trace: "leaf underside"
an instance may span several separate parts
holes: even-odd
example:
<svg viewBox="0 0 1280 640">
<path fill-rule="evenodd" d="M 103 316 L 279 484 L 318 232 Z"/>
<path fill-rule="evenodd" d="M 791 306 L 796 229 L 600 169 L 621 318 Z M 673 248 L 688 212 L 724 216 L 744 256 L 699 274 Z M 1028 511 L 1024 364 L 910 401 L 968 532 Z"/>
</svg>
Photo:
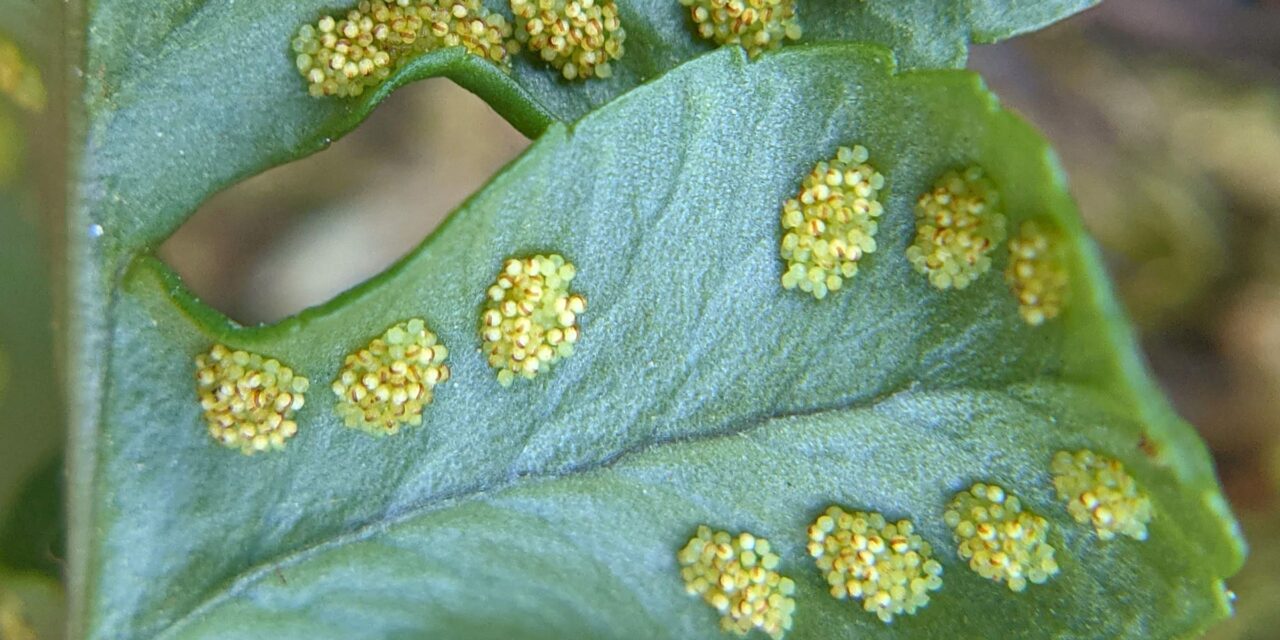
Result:
<svg viewBox="0 0 1280 640">
<path fill-rule="evenodd" d="M 573 126 L 555 125 L 399 265 L 330 303 L 273 326 L 241 329 L 193 299 L 160 261 L 143 255 L 132 260 L 111 300 L 113 323 L 95 476 L 86 608 L 89 636 L 107 638 L 720 637 L 715 611 L 684 594 L 674 555 L 699 523 L 766 536 L 782 551 L 784 572 L 798 583 L 796 627 L 788 637 L 1153 637 L 1192 634 L 1226 613 L 1221 580 L 1240 565 L 1240 548 L 1203 446 L 1152 389 L 1046 145 L 1028 126 L 999 107 L 974 75 L 958 71 L 893 72 L 889 51 L 870 45 L 794 46 L 751 63 L 735 49 L 703 56 L 591 113 Z M 1012 225 L 1033 217 L 1063 230 L 1073 280 L 1065 316 L 1035 330 L 1023 324 L 1003 280 L 1003 246 L 992 271 L 965 291 L 939 292 L 902 255 L 914 234 L 913 201 L 945 169 L 982 164 L 1001 190 Z M 813 164 L 851 143 L 865 144 L 888 183 L 878 245 L 846 288 L 821 301 L 780 289 L 778 210 Z M 803 550 L 806 523 L 830 503 L 913 519 L 945 568 L 944 585 L 924 610 L 885 625 L 852 603 L 834 601 Z M 590 300 L 577 353 L 537 378 L 501 389 L 479 350 L 478 315 L 484 291 L 504 257 L 561 252 L 579 267 L 574 285 Z M 340 425 L 327 388 L 346 353 L 411 315 L 424 317 L 449 348 L 453 378 L 439 388 L 422 427 L 379 440 Z M 246 457 L 215 445 L 204 432 L 192 380 L 194 356 L 216 341 L 276 357 L 313 381 L 297 435 L 282 453 Z M 976 481 L 997 481 L 1051 521 L 1062 574 L 1021 594 L 975 576 L 957 556 L 941 514 L 948 496 Z M 1100 541 L 1053 497 L 1048 468 L 1053 451 L 1086 447 L 1117 457 L 1151 495 L 1156 514 L 1148 541 Z M 266 149 L 252 144 L 227 158 L 233 164 Z"/>
</svg>

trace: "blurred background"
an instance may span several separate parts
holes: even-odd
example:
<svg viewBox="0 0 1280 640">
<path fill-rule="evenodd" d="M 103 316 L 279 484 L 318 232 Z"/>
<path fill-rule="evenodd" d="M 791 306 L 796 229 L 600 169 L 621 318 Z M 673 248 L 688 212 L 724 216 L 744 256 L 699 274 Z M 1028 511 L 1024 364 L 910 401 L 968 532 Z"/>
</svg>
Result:
<svg viewBox="0 0 1280 640">
<path fill-rule="evenodd" d="M 1280 632 L 1280 458 L 1280 0 L 1112 0 L 1093 10 L 1029 37 L 974 49 L 971 64 L 1005 102 L 1039 127 L 1056 145 L 1089 228 L 1105 254 L 1119 294 L 1139 329 L 1150 364 L 1182 415 L 1199 428 L 1216 457 L 1223 483 L 1250 542 L 1251 554 L 1244 571 L 1232 581 L 1239 614 L 1210 633 L 1211 638 L 1275 638 Z M 257 176 L 213 198 L 160 249 L 163 257 L 206 302 L 244 324 L 274 321 L 329 298 L 383 270 L 423 240 L 447 213 L 529 144 L 481 101 L 443 79 L 400 89 L 356 131 L 320 154 Z M 23 539 L 23 544 L 0 544 L 0 640 L 54 637 L 58 593 L 41 575 L 57 575 L 61 554 L 49 505 L 56 494 L 58 430 L 38 426 L 60 424 L 56 401 L 32 410 L 31 393 L 56 398 L 49 359 L 48 292 L 37 285 L 48 277 L 49 265 L 40 266 L 40 223 L 30 215 L 6 216 L 5 208 L 33 209 L 12 189 L 22 151 L 17 139 L 26 106 L 0 98 L 0 512 L 18 515 L 0 522 L 0 540 Z M 0 89 L 4 89 L 4 52 L 0 49 Z"/>
</svg>

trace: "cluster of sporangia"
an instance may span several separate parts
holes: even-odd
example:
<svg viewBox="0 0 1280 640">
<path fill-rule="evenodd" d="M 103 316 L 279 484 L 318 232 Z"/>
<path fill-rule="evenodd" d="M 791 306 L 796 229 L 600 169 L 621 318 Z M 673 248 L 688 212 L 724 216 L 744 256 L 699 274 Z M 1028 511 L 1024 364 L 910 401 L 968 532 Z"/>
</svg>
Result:
<svg viewBox="0 0 1280 640">
<path fill-rule="evenodd" d="M 479 0 L 365 0 L 340 17 L 324 16 L 314 24 L 301 27 L 292 45 L 298 70 L 308 82 L 311 96 L 357 96 L 386 79 L 396 67 L 405 63 L 415 54 L 446 47 L 463 46 L 468 52 L 505 67 L 509 62 L 508 54 L 515 50 L 511 27 L 503 16 L 488 11 Z"/>
<path fill-rule="evenodd" d="M 613 0 L 511 0 L 510 7 L 516 19 L 514 28 L 503 15 L 489 11 L 480 0 L 365 0 L 343 15 L 325 17 L 300 29 L 293 42 L 297 69 L 306 78 L 312 96 L 357 96 L 388 78 L 393 70 L 421 53 L 458 46 L 505 69 L 523 44 L 561 72 L 568 79 L 610 76 L 609 61 L 621 58 L 625 36 Z"/>
<path fill-rule="evenodd" d="M 1042 229 L 1040 224 L 1034 221 L 1027 221 L 1022 224 L 1018 235 L 1009 241 L 1009 262 L 1005 276 L 1017 300 L 1021 317 L 1030 325 L 1037 326 L 1057 316 L 1062 310 L 1064 292 L 1068 284 L 1066 271 L 1059 243 L 1047 229 Z"/>
<path fill-rule="evenodd" d="M 744 532 L 735 536 L 723 531 L 713 531 L 705 525 L 699 526 L 695 535 L 677 555 L 687 592 L 701 597 L 721 614 L 721 629 L 743 636 L 754 628 L 762 630 L 775 639 L 781 638 L 792 625 L 792 614 L 795 608 L 794 582 L 775 571 L 781 559 L 774 554 L 768 541 Z"/>
<path fill-rule="evenodd" d="M 617 6 L 612 0 L 510 0 L 510 7 L 517 23 L 515 34 L 517 40 L 561 72 L 564 78 L 571 80 L 596 77 L 607 78 L 612 75 L 610 60 L 620 59 L 624 52 L 625 32 L 622 27 Z"/>
<path fill-rule="evenodd" d="M 911 520 L 888 521 L 881 513 L 850 511 L 833 504 L 807 528 L 807 549 L 834 599 L 858 601 L 863 609 L 889 624 L 895 616 L 913 614 L 930 602 L 930 594 L 943 588 L 943 566 L 933 558 L 933 547 L 918 534 Z M 702 525 L 677 556 L 687 593 L 700 597 L 720 613 L 722 628 L 741 636 L 756 628 L 778 640 L 790 629 L 795 610 L 794 582 L 779 573 L 780 558 L 766 540 L 745 532 L 735 535 Z M 975 574 L 1020 593 L 1031 584 L 1042 584 L 1060 572 L 1050 540 L 1049 521 L 1026 508 L 1019 499 L 995 484 L 977 483 L 953 496 L 942 513 L 944 523 L 951 529 L 958 556 Z M 1092 525 L 1099 540 L 1111 540 L 1118 534 L 1145 541 L 1152 514 L 1151 503 L 1118 461 L 1083 449 L 1074 453 L 1062 451 L 1053 456 L 1051 469 L 1058 498 L 1075 521 Z"/>
<path fill-rule="evenodd" d="M 570 354 L 581 332 L 577 317 L 586 310 L 585 297 L 568 291 L 576 269 L 562 257 L 554 254 L 507 260 L 488 291 L 487 302 L 480 319 L 480 332 L 489 361 L 503 387 L 511 384 L 517 376 L 531 378 Z M 436 387 L 449 380 L 448 351 L 422 318 L 413 318 L 396 324 L 365 346 L 346 356 L 331 389 L 336 397 L 335 411 L 346 426 L 379 436 L 397 434 L 402 427 L 421 425 L 424 410 L 433 400 Z M 247 454 L 281 448 L 299 429 L 292 416 L 303 407 L 309 381 L 274 359 L 217 344 L 196 358 L 198 394 L 210 435 L 218 442 Z"/>
<path fill-rule="evenodd" d="M 908 519 L 889 524 L 881 513 L 848 512 L 837 506 L 832 506 L 808 528 L 808 551 L 830 587 L 830 594 L 837 599 L 861 600 L 865 611 L 873 612 L 884 622 L 891 622 L 895 615 L 911 614 L 929 602 L 929 592 L 942 588 L 942 567 L 932 556 L 932 547 L 914 532 L 914 526 Z"/>
<path fill-rule="evenodd" d="M 681 4 L 689 8 L 692 19 L 700 36 L 721 45 L 742 45 L 751 58 L 756 58 L 764 51 L 776 49 L 787 40 L 798 40 L 801 36 L 801 28 L 795 18 L 795 0 L 680 0 Z"/>
<path fill-rule="evenodd" d="M 867 148 L 841 146 L 833 159 L 819 162 L 803 182 L 799 195 L 784 202 L 781 213 L 782 238 L 779 252 L 787 266 L 780 282 L 785 289 L 799 289 L 821 300 L 857 273 L 859 260 L 876 251 L 875 237 L 883 208 L 879 199 L 886 180 L 870 163 Z M 905 253 L 912 266 L 937 289 L 964 289 L 992 268 L 991 254 L 1007 234 L 998 191 L 979 166 L 944 173 L 917 201 L 915 209 L 916 236 Z M 1030 325 L 1039 325 L 1061 313 L 1069 276 L 1057 235 L 1046 221 L 1027 220 L 1009 245 L 1009 258 L 1005 278 L 1018 304 L 1019 315 Z"/>
<path fill-rule="evenodd" d="M 240 350 L 232 351 L 220 344 L 196 358 L 198 395 L 210 435 L 225 446 L 239 449 L 246 454 L 283 448 L 286 440 L 297 434 L 298 428 L 292 417 L 304 404 L 309 381 L 274 359 L 264 359 L 261 355 Z"/>
<path fill-rule="evenodd" d="M 346 357 L 343 368 L 330 388 L 338 399 L 336 410 L 347 426 L 360 429 L 375 435 L 394 435 L 403 426 L 421 425 L 423 408 L 432 402 L 434 387 L 450 378 L 450 370 L 444 362 L 448 354 L 447 350 L 427 328 L 424 319 L 415 318 L 394 326 L 364 348 Z"/>
<path fill-rule="evenodd" d="M 393 70 L 420 54 L 444 48 L 462 46 L 470 53 L 508 69 L 511 56 L 524 47 L 568 80 L 611 77 L 612 63 L 624 55 L 625 32 L 615 0 L 509 0 L 514 26 L 503 15 L 489 11 L 479 0 L 363 0 L 352 10 L 302 26 L 293 42 L 297 69 L 307 81 L 312 96 L 356 97 L 388 78 Z M 801 29 L 795 18 L 795 0 L 679 0 L 688 10 L 698 35 L 719 45 L 741 45 L 752 58 L 800 37 Z"/>
<path fill-rule="evenodd" d="M 884 177 L 867 163 L 868 151 L 861 146 L 839 148 L 835 157 L 828 162 L 820 162 L 804 180 L 801 193 L 783 204 L 781 256 L 789 265 L 782 278 L 784 289 L 798 288 L 821 300 L 830 291 L 838 290 L 845 280 L 856 274 L 861 256 L 876 251 L 877 220 L 884 210 L 877 195 L 884 186 Z"/>
<path fill-rule="evenodd" d="M 510 385 L 517 376 L 531 378 L 560 359 L 571 355 L 579 336 L 577 317 L 586 310 L 585 297 L 569 292 L 569 286 L 576 274 L 574 266 L 558 255 L 539 256 L 523 259 L 510 259 L 504 265 L 495 283 L 488 289 L 485 309 L 483 313 L 481 334 L 488 363 L 498 371 L 498 381 L 504 386 Z"/>
</svg>

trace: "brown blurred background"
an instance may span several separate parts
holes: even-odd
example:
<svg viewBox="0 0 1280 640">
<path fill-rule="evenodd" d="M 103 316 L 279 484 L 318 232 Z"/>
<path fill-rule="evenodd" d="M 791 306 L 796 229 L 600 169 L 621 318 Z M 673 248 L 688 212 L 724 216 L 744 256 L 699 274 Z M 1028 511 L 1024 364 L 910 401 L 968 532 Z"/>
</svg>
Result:
<svg viewBox="0 0 1280 640">
<path fill-rule="evenodd" d="M 1183 415 L 1203 431 L 1253 548 L 1250 562 L 1231 587 L 1239 594 L 1239 616 L 1213 631 L 1214 638 L 1273 638 L 1280 634 L 1280 509 L 1280 204 L 1280 0 L 1111 0 L 1100 7 L 1038 34 L 974 50 L 972 63 L 1004 101 L 1046 132 L 1058 149 L 1087 223 L 1106 255 L 1119 292 L 1140 330 L 1151 365 Z M 254 178 L 214 198 L 163 247 L 163 256 L 207 302 L 243 323 L 272 321 L 321 302 L 381 271 L 421 241 L 447 213 L 529 143 L 481 102 L 443 79 L 400 90 L 358 130 L 323 153 Z"/>
</svg>

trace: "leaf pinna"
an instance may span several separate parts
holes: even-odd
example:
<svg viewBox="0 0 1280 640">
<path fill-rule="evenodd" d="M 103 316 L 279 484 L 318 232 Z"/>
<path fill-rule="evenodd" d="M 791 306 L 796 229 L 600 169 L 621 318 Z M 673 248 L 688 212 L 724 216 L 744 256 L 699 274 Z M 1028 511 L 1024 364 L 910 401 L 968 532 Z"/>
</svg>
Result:
<svg viewBox="0 0 1280 640">
<path fill-rule="evenodd" d="M 796 639 L 902 635 L 992 637 L 1032 628 L 1061 637 L 1186 636 L 1227 614 L 1221 582 L 1239 566 L 1240 550 L 1206 453 L 1153 389 L 1045 142 L 965 72 L 899 72 L 889 51 L 870 45 L 806 45 L 802 42 L 751 58 L 729 46 L 662 74 L 569 126 L 554 125 L 402 262 L 332 302 L 273 325 L 241 328 L 202 304 L 150 253 L 151 235 L 183 200 L 140 197 L 141 180 L 93 150 L 92 165 L 135 211 L 126 216 L 105 198 L 93 215 L 113 213 L 99 254 L 117 258 L 108 332 L 94 334 L 107 349 L 94 460 L 92 510 L 78 512 L 96 534 L 77 560 L 86 588 L 81 606 L 88 637 L 249 637 L 267 627 L 306 637 L 588 637 L 719 638 L 720 607 L 684 593 L 677 554 L 699 525 L 768 541 L 779 567 L 729 625 Z M 296 415 L 303 428 L 282 455 L 216 455 L 192 400 L 192 356 L 217 341 L 271 356 L 316 379 L 335 380 L 350 349 L 392 324 L 421 315 L 450 348 L 451 379 L 422 415 L 421 437 L 370 438 L 351 433 L 327 403 L 308 402 Z M 1059 229 L 1071 307 L 1053 321 L 1029 331 L 999 273 L 973 275 L 964 289 L 932 287 L 905 255 L 917 238 L 915 205 L 950 168 L 981 166 L 1012 221 L 1032 214 Z M 818 160 L 855 141 L 873 152 L 868 160 L 887 178 L 873 259 L 860 265 L 854 284 L 817 304 L 781 287 L 779 209 Z M 832 503 L 909 520 L 946 578 L 936 592 L 923 572 L 929 604 L 894 614 L 892 622 L 832 597 L 829 578 L 809 564 L 805 526 Z M 1080 524 L 1056 497 L 1050 464 L 1055 451 L 1105 451 L 1142 485 L 1152 508 L 1148 540 L 1102 542 L 1091 524 Z M 1032 514 L 1038 544 L 1014 543 L 1021 574 L 1001 562 L 1000 584 L 971 569 L 959 546 L 995 557 L 978 530 L 948 526 L 947 503 L 976 482 L 1005 488 L 1005 502 L 972 495 L 957 510 Z M 641 31 L 628 26 L 628 52 L 609 79 L 572 84 L 516 55 L 511 72 L 593 92 L 621 83 Z M 221 178 L 185 167 L 148 176 L 148 190 L 199 179 L 212 190 Z M 492 376 L 529 360 L 538 360 L 536 377 L 501 389 Z M 581 320 L 581 338 L 568 358 L 549 340 Z M 497 67 L 466 54 L 468 68 L 506 77 Z M 986 254 L 998 273 L 1009 255 L 1001 247 Z M 1153 460 L 1134 445 L 1144 437 L 1162 452 Z M 577 313 L 574 293 L 590 297 L 590 313 Z M 114 127 L 102 127 L 100 144 L 117 144 Z M 317 114 L 331 102 L 300 96 Z M 893 606 L 898 580 L 889 580 L 887 614 Z M 120 111 L 110 121 L 125 128 L 131 112 Z M 160 537 L 178 518 L 183 535 Z M 542 345 L 560 356 L 548 370 Z M 501 617 L 476 605 L 501 602 Z"/>
</svg>

